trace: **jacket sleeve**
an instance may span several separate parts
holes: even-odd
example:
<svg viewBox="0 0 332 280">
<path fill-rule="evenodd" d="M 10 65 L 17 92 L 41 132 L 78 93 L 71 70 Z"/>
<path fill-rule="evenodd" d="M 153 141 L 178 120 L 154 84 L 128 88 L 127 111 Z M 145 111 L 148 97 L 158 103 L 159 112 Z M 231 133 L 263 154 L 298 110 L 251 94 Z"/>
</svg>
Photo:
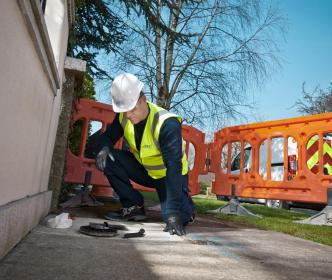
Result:
<svg viewBox="0 0 332 280">
<path fill-rule="evenodd" d="M 166 208 L 166 215 L 174 213 L 178 213 L 181 205 L 182 185 L 182 140 L 181 123 L 175 118 L 172 118 L 165 120 L 162 126 L 159 137 L 159 142 L 164 163 L 167 169 L 166 174 L 165 182 L 167 195 Z"/>
<path fill-rule="evenodd" d="M 123 136 L 124 132 L 122 127 L 119 121 L 119 114 L 116 114 L 116 115 L 113 121 L 109 126 L 108 124 L 106 131 L 99 136 L 98 141 L 98 153 L 104 146 L 108 146 L 112 149 L 115 143 Z"/>
</svg>

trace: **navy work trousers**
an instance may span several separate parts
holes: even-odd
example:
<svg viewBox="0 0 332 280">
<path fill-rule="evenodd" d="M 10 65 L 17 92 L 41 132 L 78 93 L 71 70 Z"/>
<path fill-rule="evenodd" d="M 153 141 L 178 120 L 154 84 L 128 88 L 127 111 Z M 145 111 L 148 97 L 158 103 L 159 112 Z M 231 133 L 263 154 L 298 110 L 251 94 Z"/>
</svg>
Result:
<svg viewBox="0 0 332 280">
<path fill-rule="evenodd" d="M 107 158 L 107 163 L 104 172 L 110 183 L 120 199 L 122 206 L 126 208 L 136 205 L 140 206 L 144 204 L 144 198 L 138 190 L 134 189 L 130 181 L 130 180 L 146 187 L 156 188 L 157 193 L 160 201 L 163 220 L 166 221 L 168 215 L 166 207 L 166 203 L 167 195 L 165 183 L 165 178 L 157 179 L 150 177 L 144 167 L 139 163 L 131 152 L 123 150 L 112 149 L 112 153 L 115 159 L 114 163 L 110 158 Z M 188 223 L 193 213 L 194 208 L 192 200 L 188 193 L 188 175 L 182 175 L 182 188 L 181 205 L 178 213 L 184 225 Z"/>
</svg>

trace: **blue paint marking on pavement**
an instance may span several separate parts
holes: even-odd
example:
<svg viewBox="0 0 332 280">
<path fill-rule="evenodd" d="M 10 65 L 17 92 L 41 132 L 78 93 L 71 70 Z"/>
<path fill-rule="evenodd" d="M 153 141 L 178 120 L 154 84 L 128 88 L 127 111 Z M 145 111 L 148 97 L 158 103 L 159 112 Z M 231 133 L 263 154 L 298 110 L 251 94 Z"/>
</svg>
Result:
<svg viewBox="0 0 332 280">
<path fill-rule="evenodd" d="M 222 243 L 226 246 L 235 248 L 244 249 L 244 245 L 243 244 L 236 241 L 231 241 L 227 240 L 224 238 L 217 236 L 213 236 L 205 235 L 205 236 L 208 240 L 213 241 L 220 243 Z"/>
<path fill-rule="evenodd" d="M 225 238 L 217 236 L 212 236 L 208 234 L 188 234 L 187 237 L 192 240 L 195 241 L 199 241 L 205 243 L 205 241 L 208 247 L 213 249 L 224 256 L 227 257 L 234 259 L 238 259 L 239 257 L 229 250 L 228 248 L 234 248 L 242 250 L 246 249 L 244 245 L 238 242 L 226 240 Z"/>
<path fill-rule="evenodd" d="M 215 245 L 214 243 L 208 243 L 208 247 L 213 249 L 217 251 L 219 253 L 226 257 L 233 258 L 233 259 L 237 259 L 239 258 L 226 248 L 222 246 Z"/>
</svg>

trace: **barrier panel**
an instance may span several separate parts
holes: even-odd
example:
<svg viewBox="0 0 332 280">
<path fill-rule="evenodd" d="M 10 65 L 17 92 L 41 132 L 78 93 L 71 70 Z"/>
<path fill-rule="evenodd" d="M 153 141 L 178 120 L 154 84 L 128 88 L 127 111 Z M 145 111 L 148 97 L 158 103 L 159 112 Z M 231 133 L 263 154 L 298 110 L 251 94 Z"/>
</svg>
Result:
<svg viewBox="0 0 332 280">
<path fill-rule="evenodd" d="M 91 183 L 94 187 L 92 193 L 98 196 L 103 196 L 108 197 L 112 195 L 112 190 L 106 177 L 95 166 L 94 154 L 87 151 L 93 139 L 98 137 L 97 133 L 93 134 L 89 131 L 93 130 L 96 123 L 101 123 L 99 128 L 103 133 L 109 124 L 111 124 L 116 114 L 114 112 L 111 105 L 109 105 L 85 99 L 82 99 L 74 105 L 72 117 L 72 127 L 75 123 L 80 122 L 82 127 L 81 138 L 80 144 L 76 154 L 68 147 L 66 159 L 66 172 L 64 180 L 68 183 L 75 183 L 84 184 L 85 171 L 91 171 Z M 186 141 L 186 152 L 188 157 L 190 147 L 194 147 L 195 152 L 189 155 L 191 167 L 189 174 L 189 186 L 191 195 L 197 195 L 200 191 L 198 177 L 201 174 L 206 174 L 207 170 L 205 166 L 207 147 L 205 143 L 205 134 L 195 128 L 184 125 L 182 131 L 184 140 Z M 141 186 L 137 184 L 133 184 L 135 188 L 146 191 L 154 191 L 154 189 Z M 122 139 L 116 143 L 115 148 L 122 148 Z"/>
<path fill-rule="evenodd" d="M 212 187 L 212 192 L 218 195 L 230 196 L 232 191 L 232 185 L 236 185 L 236 196 L 242 197 L 276 199 L 292 201 L 320 203 L 327 203 L 327 190 L 332 188 L 332 147 L 332 113 L 325 113 L 316 115 L 266 122 L 224 128 L 214 133 L 214 143 L 210 144 L 211 163 L 210 171 L 215 173 L 215 180 Z"/>
<path fill-rule="evenodd" d="M 189 172 L 189 181 L 190 191 L 192 195 L 200 194 L 199 178 L 198 180 L 199 175 L 208 174 L 208 169 L 206 166 L 206 161 L 208 149 L 207 150 L 208 146 L 205 142 L 205 134 L 199 130 L 193 127 L 186 125 L 182 125 L 182 136 L 186 143 L 186 147 L 185 151 L 187 155 L 188 159 L 189 167 L 190 171 Z M 194 151 L 189 149 L 192 144 Z"/>
</svg>

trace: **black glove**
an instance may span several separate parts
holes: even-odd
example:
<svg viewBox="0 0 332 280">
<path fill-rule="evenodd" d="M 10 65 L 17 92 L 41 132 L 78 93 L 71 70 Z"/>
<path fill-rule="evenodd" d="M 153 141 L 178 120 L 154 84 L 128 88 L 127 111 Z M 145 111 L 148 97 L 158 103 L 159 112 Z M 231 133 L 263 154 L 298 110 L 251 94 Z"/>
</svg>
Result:
<svg viewBox="0 0 332 280">
<path fill-rule="evenodd" d="M 185 235 L 186 233 L 181 221 L 181 220 L 178 215 L 174 214 L 172 214 L 168 217 L 166 226 L 164 230 L 164 231 L 168 231 L 170 235 L 174 235 L 175 234 L 179 236 Z"/>
<path fill-rule="evenodd" d="M 100 171 L 104 171 L 104 170 L 106 166 L 107 156 L 109 156 L 113 162 L 114 161 L 115 161 L 114 157 L 110 151 L 110 148 L 106 146 L 104 146 L 97 155 L 96 158 L 96 166 Z"/>
</svg>

